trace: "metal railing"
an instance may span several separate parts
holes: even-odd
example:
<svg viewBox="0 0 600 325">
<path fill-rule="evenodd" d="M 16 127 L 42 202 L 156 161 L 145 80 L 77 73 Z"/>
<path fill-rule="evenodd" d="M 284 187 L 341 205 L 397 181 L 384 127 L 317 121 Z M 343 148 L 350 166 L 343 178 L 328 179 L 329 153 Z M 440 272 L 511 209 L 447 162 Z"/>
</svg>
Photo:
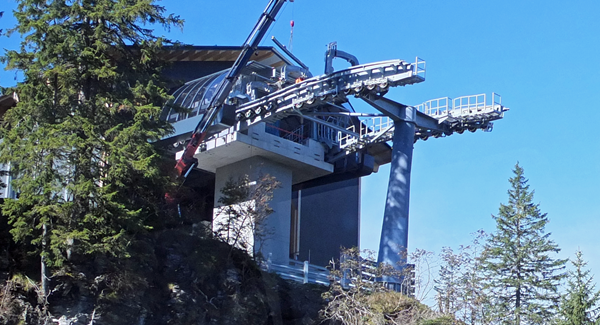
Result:
<svg viewBox="0 0 600 325">
<path fill-rule="evenodd" d="M 316 122 L 315 121 L 314 125 L 316 129 L 316 133 L 317 141 L 324 143 L 330 146 L 337 146 L 340 144 L 340 140 L 343 136 L 343 133 L 327 125 Z M 341 117 L 329 116 L 324 122 L 345 128 L 352 123 L 349 117 Z"/>
<path fill-rule="evenodd" d="M 441 98 L 433 99 L 425 102 L 421 104 L 414 106 L 417 110 L 425 114 L 432 116 L 437 116 L 444 115 L 448 114 L 448 111 L 452 109 L 452 99 L 448 97 L 443 97 Z"/>
<path fill-rule="evenodd" d="M 346 129 L 352 132 L 358 134 L 358 137 L 349 133 L 340 135 L 340 148 L 344 149 L 364 142 L 365 143 L 373 140 L 389 132 L 394 126 L 393 120 L 386 116 L 377 116 L 361 120 L 359 130 L 353 125 Z"/>
<path fill-rule="evenodd" d="M 501 96 L 493 92 L 492 95 L 481 94 L 466 96 L 455 98 L 444 97 L 430 100 L 418 105 L 414 106 L 418 111 L 436 119 L 441 123 L 447 123 L 461 133 L 464 129 L 474 130 L 480 128 L 489 131 L 492 125 L 490 121 L 496 120 L 502 118 L 504 113 L 508 109 L 503 107 L 501 103 Z M 393 122 L 389 117 L 383 116 L 379 116 L 366 119 L 361 119 L 359 128 L 352 126 L 348 128 L 349 133 L 344 134 L 340 134 L 340 148 L 348 152 L 360 149 L 370 143 L 389 141 L 393 134 L 394 126 Z M 419 137 L 426 139 L 430 134 Z"/>
<path fill-rule="evenodd" d="M 475 95 L 459 97 L 453 100 L 453 104 L 452 111 L 458 111 L 461 116 L 465 115 L 469 115 L 470 113 L 475 112 L 482 111 L 486 106 L 486 94 L 478 94 L 480 95 Z"/>
<path fill-rule="evenodd" d="M 339 145 L 340 137 L 341 132 L 323 124 L 315 123 L 317 139 L 316 140 L 327 144 L 331 146 L 335 146 Z"/>
<path fill-rule="evenodd" d="M 305 143 L 306 139 L 304 135 L 304 126 L 302 125 L 294 131 L 289 131 L 278 127 L 272 124 L 267 123 L 265 126 L 265 132 L 296 143 L 303 144 Z"/>
<path fill-rule="evenodd" d="M 353 285 L 355 279 L 347 277 L 346 272 L 342 272 L 342 278 L 332 277 L 328 268 L 310 264 L 307 260 L 303 262 L 290 259 L 287 265 L 276 264 L 272 263 L 268 259 L 261 267 L 268 272 L 275 272 L 284 279 L 299 282 L 305 284 L 309 283 L 329 286 L 334 281 L 338 282 L 345 289 L 355 286 Z M 403 278 L 401 283 L 389 283 L 385 284 L 388 289 L 400 292 L 410 296 L 414 296 L 414 264 L 407 264 L 409 270 Z M 365 259 L 361 259 L 362 282 L 372 283 L 379 280 L 377 274 L 377 262 Z"/>
<path fill-rule="evenodd" d="M 414 297 L 415 289 L 415 264 L 406 264 L 403 270 L 398 277 L 401 283 L 394 283 L 390 282 L 382 283 L 381 277 L 377 262 L 369 259 L 361 259 L 361 281 L 365 284 L 373 284 L 377 282 L 381 284 L 388 289 L 399 292 L 410 297 Z M 339 281 L 341 285 L 345 290 L 355 286 L 357 280 L 356 277 L 348 277 L 347 272 L 343 272 L 343 276 Z"/>
<path fill-rule="evenodd" d="M 415 61 L 414 70 L 415 74 L 420 77 L 424 80 L 426 75 L 426 62 L 418 57 L 416 57 Z"/>
<path fill-rule="evenodd" d="M 487 94 L 481 94 L 466 96 L 455 98 L 443 97 L 427 101 L 414 107 L 419 111 L 435 118 L 439 118 L 447 116 L 458 118 L 489 113 L 494 113 L 501 114 L 502 112 L 501 95 L 493 93 L 489 98 Z"/>
<path fill-rule="evenodd" d="M 310 283 L 330 286 L 330 281 L 329 270 L 326 268 L 310 264 L 306 261 L 302 262 L 290 259 L 288 264 L 284 265 L 272 263 L 268 260 L 263 265 L 263 269 L 268 272 L 275 272 L 285 279 L 303 283 Z"/>
</svg>

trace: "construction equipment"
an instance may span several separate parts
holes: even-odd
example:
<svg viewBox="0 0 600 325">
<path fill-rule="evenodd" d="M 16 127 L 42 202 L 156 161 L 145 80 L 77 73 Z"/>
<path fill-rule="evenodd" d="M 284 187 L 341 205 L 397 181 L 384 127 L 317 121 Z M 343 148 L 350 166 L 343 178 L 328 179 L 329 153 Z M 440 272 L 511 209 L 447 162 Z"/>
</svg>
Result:
<svg viewBox="0 0 600 325">
<path fill-rule="evenodd" d="M 198 125 L 193 132 L 190 140 L 185 149 L 183 154 L 175 166 L 179 176 L 186 175 L 190 168 L 197 163 L 193 157 L 200 144 L 206 136 L 208 129 L 213 122 L 220 111 L 236 80 L 239 76 L 242 70 L 250 60 L 255 50 L 258 46 L 286 0 L 270 0 L 270 1 L 254 28 L 244 43 L 242 51 L 224 79 L 221 83 L 211 99 L 206 112 Z"/>
</svg>

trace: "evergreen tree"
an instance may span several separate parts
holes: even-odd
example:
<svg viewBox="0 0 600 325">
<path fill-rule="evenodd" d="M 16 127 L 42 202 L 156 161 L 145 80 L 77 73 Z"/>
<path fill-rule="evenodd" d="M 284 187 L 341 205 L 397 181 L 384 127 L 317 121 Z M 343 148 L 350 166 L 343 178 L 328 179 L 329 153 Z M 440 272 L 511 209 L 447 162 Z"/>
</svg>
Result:
<svg viewBox="0 0 600 325">
<path fill-rule="evenodd" d="M 508 192 L 509 197 L 508 204 L 501 204 L 498 216 L 493 216 L 496 222 L 496 230 L 486 244 L 482 259 L 482 266 L 488 280 L 487 285 L 491 311 L 488 316 L 493 323 L 508 324 L 543 324 L 555 314 L 560 297 L 556 289 L 565 275 L 563 271 L 566 260 L 557 259 L 552 256 L 561 250 L 549 237 L 550 233 L 545 233 L 545 227 L 548 222 L 547 215 L 540 212 L 539 205 L 533 203 L 534 191 L 530 190 L 522 168 L 517 164 L 514 170 L 515 176 L 509 180 L 511 187 Z"/>
<path fill-rule="evenodd" d="M 566 295 L 562 298 L 560 313 L 563 319 L 560 324 L 567 325 L 583 325 L 598 324 L 600 320 L 598 316 L 600 309 L 598 305 L 600 301 L 600 291 L 595 291 L 595 284 L 592 283 L 593 279 L 589 270 L 584 270 L 587 263 L 583 260 L 581 251 L 577 251 L 575 260 L 571 261 L 575 269 L 569 272 L 569 276 Z"/>
<path fill-rule="evenodd" d="M 33 253 L 41 255 L 43 292 L 48 293 L 46 267 L 59 267 L 74 254 L 98 254 L 118 259 L 130 256 L 128 250 L 138 233 L 148 229 L 148 219 L 157 215 L 165 179 L 159 171 L 159 155 L 151 143 L 170 132 L 170 127 L 157 119 L 167 94 L 159 78 L 161 65 L 157 54 L 165 40 L 155 36 L 146 24 L 159 24 L 165 27 L 181 26 L 182 22 L 177 16 L 164 16 L 164 8 L 155 4 L 153 0 L 91 0 L 57 1 L 20 0 L 16 12 L 17 26 L 7 33 L 19 33 L 23 40 L 19 50 L 8 51 L 3 59 L 8 68 L 22 71 L 25 80 L 15 87 L 21 101 L 6 113 L 0 148 L 0 162 L 10 164 L 18 199 L 6 201 L 2 210 L 8 217 L 14 239 L 34 247 Z"/>
</svg>

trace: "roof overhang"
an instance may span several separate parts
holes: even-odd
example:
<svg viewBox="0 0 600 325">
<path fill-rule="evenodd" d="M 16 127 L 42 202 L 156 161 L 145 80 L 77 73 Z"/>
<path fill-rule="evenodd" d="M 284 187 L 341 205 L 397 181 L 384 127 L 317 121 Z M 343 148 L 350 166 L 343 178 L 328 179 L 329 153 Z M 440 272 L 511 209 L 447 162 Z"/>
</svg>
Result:
<svg viewBox="0 0 600 325">
<path fill-rule="evenodd" d="M 244 47 L 236 46 L 165 46 L 163 49 L 163 59 L 170 62 L 234 62 L 238 58 Z M 260 46 L 255 51 L 252 60 L 269 66 L 276 67 L 293 64 L 289 59 L 277 51 L 274 47 L 264 46 Z"/>
<path fill-rule="evenodd" d="M 2 119 L 7 110 L 12 107 L 15 106 L 18 101 L 18 96 L 14 93 L 10 95 L 0 95 L 0 119 Z"/>
</svg>

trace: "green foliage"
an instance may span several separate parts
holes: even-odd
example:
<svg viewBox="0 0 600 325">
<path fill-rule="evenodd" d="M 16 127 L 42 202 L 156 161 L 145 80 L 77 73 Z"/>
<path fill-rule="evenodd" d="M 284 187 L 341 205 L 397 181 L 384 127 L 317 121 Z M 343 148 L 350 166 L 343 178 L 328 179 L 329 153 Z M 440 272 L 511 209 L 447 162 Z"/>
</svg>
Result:
<svg viewBox="0 0 600 325">
<path fill-rule="evenodd" d="M 560 308 L 560 315 L 562 319 L 559 324 L 566 325 L 585 325 L 598 324 L 600 321 L 599 314 L 600 308 L 598 305 L 600 301 L 600 291 L 596 291 L 590 271 L 585 269 L 586 263 L 583 259 L 581 251 L 577 251 L 575 260 L 570 262 L 573 264 L 574 270 L 570 271 L 569 275 L 566 295 L 563 296 Z"/>
<path fill-rule="evenodd" d="M 34 281 L 25 275 L 24 275 L 20 273 L 15 273 L 9 281 L 8 283 L 21 287 L 23 291 L 39 290 L 39 289 Z"/>
<path fill-rule="evenodd" d="M 20 273 L 15 273 L 10 279 L 0 282 L 0 324 L 32 324 L 39 323 L 38 320 L 42 314 L 40 308 L 35 308 L 31 305 L 24 301 L 28 299 L 35 302 L 35 298 L 39 293 L 39 288 L 35 282 L 27 276 Z"/>
<path fill-rule="evenodd" d="M 547 216 L 539 210 L 539 205 L 533 203 L 534 192 L 530 190 L 522 168 L 517 164 L 514 170 L 515 176 L 510 179 L 511 187 L 508 192 L 509 197 L 508 204 L 501 204 L 498 216 L 494 216 L 497 228 L 488 241 L 482 256 L 482 267 L 486 276 L 489 302 L 489 320 L 501 324 L 541 324 L 555 315 L 560 296 L 556 290 L 565 275 L 562 271 L 565 267 L 566 260 L 557 259 L 552 256 L 561 251 L 544 230 L 548 220 Z"/>
<path fill-rule="evenodd" d="M 8 215 L 14 241 L 34 244 L 36 254 L 41 254 L 50 266 L 61 266 L 70 254 L 102 254 L 119 258 L 129 257 L 128 248 L 136 234 L 148 230 L 147 219 L 159 215 L 162 190 L 166 182 L 158 170 L 159 155 L 151 143 L 170 132 L 170 127 L 157 119 L 162 104 L 168 97 L 159 77 L 161 64 L 157 54 L 165 40 L 154 36 L 152 30 L 144 27 L 148 24 L 159 24 L 165 27 L 181 26 L 182 21 L 173 16 L 164 17 L 164 8 L 154 4 L 153 0 L 39 1 L 21 0 L 15 13 L 18 25 L 7 33 L 19 33 L 23 39 L 20 50 L 9 50 L 2 59 L 8 68 L 22 71 L 25 80 L 14 88 L 21 98 L 16 107 L 8 111 L 5 117 L 6 127 L 2 129 L 3 142 L 0 146 L 0 162 L 10 163 L 14 180 L 13 187 L 19 196 L 18 200 L 7 200 L 2 212 Z"/>
<path fill-rule="evenodd" d="M 460 323 L 450 316 L 445 315 L 447 316 L 442 316 L 431 319 L 428 319 L 423 321 L 418 324 L 420 325 L 453 325 L 460 324 Z"/>
</svg>

